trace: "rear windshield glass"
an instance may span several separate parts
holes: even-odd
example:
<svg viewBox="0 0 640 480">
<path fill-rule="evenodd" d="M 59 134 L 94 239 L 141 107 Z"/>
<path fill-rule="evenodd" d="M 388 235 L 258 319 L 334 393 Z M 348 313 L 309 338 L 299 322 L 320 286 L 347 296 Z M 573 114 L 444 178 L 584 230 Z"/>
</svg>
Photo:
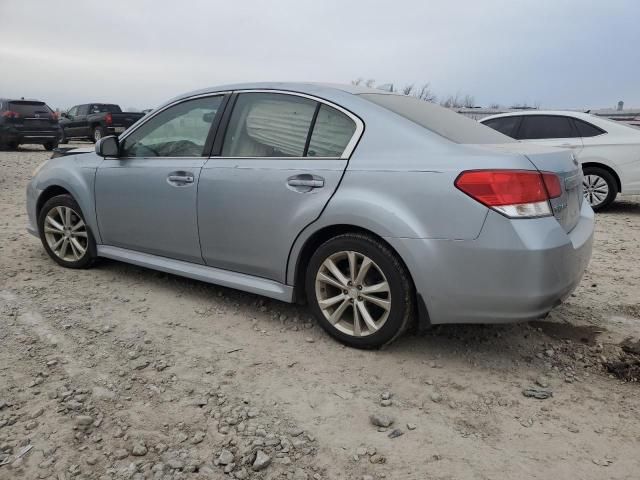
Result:
<svg viewBox="0 0 640 480">
<path fill-rule="evenodd" d="M 451 110 L 410 96 L 387 94 L 359 94 L 364 98 L 406 118 L 429 130 L 457 143 L 464 144 L 488 144 L 511 143 L 516 141 L 490 128 Z"/>
<path fill-rule="evenodd" d="M 26 117 L 31 116 L 37 114 L 49 114 L 53 111 L 43 102 L 27 101 L 13 101 L 8 104 L 9 108 L 8 109 L 17 113 L 22 117 Z"/>
<path fill-rule="evenodd" d="M 104 113 L 108 112 L 113 113 L 121 113 L 121 109 L 118 105 L 110 104 L 92 104 L 90 107 L 89 113 Z"/>
</svg>

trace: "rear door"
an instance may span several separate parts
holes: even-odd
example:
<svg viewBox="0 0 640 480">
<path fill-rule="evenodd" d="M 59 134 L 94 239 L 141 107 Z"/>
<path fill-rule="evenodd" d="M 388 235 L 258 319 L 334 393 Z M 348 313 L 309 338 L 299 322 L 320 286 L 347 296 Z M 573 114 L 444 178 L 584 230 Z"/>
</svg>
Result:
<svg viewBox="0 0 640 480">
<path fill-rule="evenodd" d="M 79 105 L 78 107 L 77 114 L 72 123 L 72 127 L 74 132 L 74 136 L 83 137 L 87 136 L 91 136 L 91 132 L 88 123 L 89 105 L 85 104 L 86 105 Z"/>
<path fill-rule="evenodd" d="M 533 143 L 562 148 L 567 148 L 572 150 L 577 157 L 579 155 L 583 147 L 582 139 L 571 118 L 565 116 L 555 115 L 524 115 L 515 138 Z"/>
<path fill-rule="evenodd" d="M 255 91 L 236 94 L 222 126 L 214 150 L 218 155 L 210 159 L 203 168 L 198 189 L 198 220 L 202 252 L 205 263 L 211 266 L 284 282 L 289 251 L 297 235 L 319 216 L 340 182 L 350 154 L 362 130 L 362 122 L 350 113 L 307 96 L 285 92 L 265 92 Z"/>
</svg>

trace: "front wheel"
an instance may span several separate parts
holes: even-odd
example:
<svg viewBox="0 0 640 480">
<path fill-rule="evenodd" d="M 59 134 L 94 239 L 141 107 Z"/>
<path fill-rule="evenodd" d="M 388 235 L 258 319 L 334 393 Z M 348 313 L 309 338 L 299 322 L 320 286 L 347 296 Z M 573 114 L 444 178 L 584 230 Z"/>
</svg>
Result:
<svg viewBox="0 0 640 480">
<path fill-rule="evenodd" d="M 356 348 L 375 348 L 390 343 L 404 332 L 413 316 L 414 307 L 412 282 L 406 269 L 396 254 L 385 244 L 366 234 L 352 233 L 340 235 L 326 242 L 319 247 L 310 260 L 306 274 L 306 293 L 310 306 L 322 327 L 332 336 L 343 343 Z"/>
<path fill-rule="evenodd" d="M 88 268 L 94 261 L 97 256 L 97 251 L 95 241 L 90 230 L 86 224 L 80 208 L 76 201 L 69 195 L 58 195 L 45 202 L 38 216 L 38 227 L 42 243 L 49 256 L 60 265 L 69 268 Z"/>
<path fill-rule="evenodd" d="M 583 170 L 584 179 L 583 184 L 584 197 L 590 204 L 594 211 L 600 210 L 611 204 L 615 199 L 618 192 L 617 183 L 612 174 L 603 168 L 595 167 L 585 167 Z"/>
<path fill-rule="evenodd" d="M 43 144 L 44 148 L 48 151 L 51 151 L 58 146 L 58 142 L 48 142 Z"/>
</svg>

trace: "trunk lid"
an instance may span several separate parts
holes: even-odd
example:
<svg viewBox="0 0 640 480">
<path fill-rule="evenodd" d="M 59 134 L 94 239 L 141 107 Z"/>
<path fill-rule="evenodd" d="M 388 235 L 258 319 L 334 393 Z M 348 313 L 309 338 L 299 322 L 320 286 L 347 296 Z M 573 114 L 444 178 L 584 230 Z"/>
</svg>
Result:
<svg viewBox="0 0 640 480">
<path fill-rule="evenodd" d="M 538 170 L 555 173 L 559 177 L 562 190 L 562 196 L 550 200 L 554 216 L 566 232 L 570 232 L 578 223 L 583 199 L 582 170 L 580 165 L 571 151 L 557 148 L 528 143 L 517 143 L 492 145 L 492 148 L 505 152 L 524 155 Z"/>
<path fill-rule="evenodd" d="M 14 116 L 10 119 L 14 128 L 23 134 L 37 134 L 43 132 L 57 132 L 58 121 L 54 113 L 44 102 L 34 101 L 12 101 L 8 103 L 8 110 L 14 112 Z"/>
</svg>

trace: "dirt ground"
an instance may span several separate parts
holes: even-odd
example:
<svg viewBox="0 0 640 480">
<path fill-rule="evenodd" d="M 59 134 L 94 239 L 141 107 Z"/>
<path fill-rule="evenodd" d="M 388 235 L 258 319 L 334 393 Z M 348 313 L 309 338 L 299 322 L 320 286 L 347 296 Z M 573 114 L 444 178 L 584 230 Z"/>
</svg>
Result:
<svg viewBox="0 0 640 480">
<path fill-rule="evenodd" d="M 501 326 L 439 326 L 423 336 L 407 335 L 383 351 L 360 351 L 340 346 L 316 327 L 305 308 L 112 261 L 100 261 L 91 271 L 63 270 L 47 257 L 38 239 L 27 234 L 24 189 L 33 169 L 50 154 L 35 146 L 0 155 L 0 479 L 189 479 L 193 478 L 312 479 L 637 479 L 640 475 L 640 385 L 624 367 L 618 378 L 605 368 L 621 359 L 634 363 L 633 342 L 640 337 L 640 198 L 621 199 L 608 211 L 598 215 L 593 261 L 574 295 L 542 322 Z M 387 415 L 395 422 L 388 428 L 373 426 L 370 415 Z M 619 344 L 629 337 L 626 354 Z"/>
</svg>

